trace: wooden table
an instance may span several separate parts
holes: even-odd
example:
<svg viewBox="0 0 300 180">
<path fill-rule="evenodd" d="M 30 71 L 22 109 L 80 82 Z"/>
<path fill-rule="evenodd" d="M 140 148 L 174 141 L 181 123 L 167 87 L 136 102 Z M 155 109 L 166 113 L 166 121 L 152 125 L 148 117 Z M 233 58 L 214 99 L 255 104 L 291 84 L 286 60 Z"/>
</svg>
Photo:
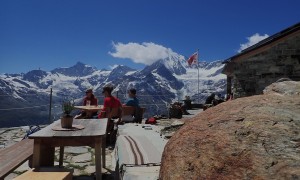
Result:
<svg viewBox="0 0 300 180">
<path fill-rule="evenodd" d="M 61 147 L 60 152 L 60 165 L 62 162 L 63 152 L 64 146 L 89 146 L 95 148 L 96 179 L 102 179 L 101 172 L 101 155 L 103 167 L 105 166 L 105 146 L 104 146 L 107 123 L 107 118 L 99 120 L 100 119 L 74 119 L 73 125 L 81 125 L 85 127 L 85 128 L 81 130 L 69 131 L 56 131 L 52 130 L 53 127 L 60 126 L 60 120 L 56 121 L 39 131 L 30 135 L 29 138 L 34 139 L 33 160 L 33 167 L 38 168 L 42 166 L 54 166 L 55 147 Z"/>
</svg>

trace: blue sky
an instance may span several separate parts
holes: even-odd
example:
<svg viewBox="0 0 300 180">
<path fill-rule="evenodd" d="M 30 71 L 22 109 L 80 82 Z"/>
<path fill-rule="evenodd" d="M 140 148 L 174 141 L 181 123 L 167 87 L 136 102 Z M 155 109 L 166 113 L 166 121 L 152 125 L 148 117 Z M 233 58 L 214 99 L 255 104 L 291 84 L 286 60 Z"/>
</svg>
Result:
<svg viewBox="0 0 300 180">
<path fill-rule="evenodd" d="M 79 61 L 96 67 L 100 69 L 104 68 L 108 69 L 114 65 L 121 64 L 137 69 L 141 69 L 146 65 L 151 63 L 164 56 L 166 52 L 174 52 L 188 57 L 199 48 L 200 60 L 210 61 L 226 59 L 238 53 L 241 47 L 245 47 L 282 30 L 300 21 L 300 0 L 289 0 L 285 1 L 273 0 L 228 0 L 224 1 L 216 0 L 113 0 L 106 1 L 99 0 L 0 0 L 0 73 L 25 73 L 34 69 L 51 70 L 57 67 L 70 67 Z"/>
</svg>

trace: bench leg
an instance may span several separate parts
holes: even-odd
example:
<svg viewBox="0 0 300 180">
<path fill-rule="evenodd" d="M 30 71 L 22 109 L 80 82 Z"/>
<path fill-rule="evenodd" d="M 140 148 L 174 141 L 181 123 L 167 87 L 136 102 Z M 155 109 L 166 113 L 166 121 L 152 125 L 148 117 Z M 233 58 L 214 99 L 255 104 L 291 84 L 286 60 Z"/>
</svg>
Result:
<svg viewBox="0 0 300 180">
<path fill-rule="evenodd" d="M 30 158 L 29 156 L 28 162 L 28 166 L 31 168 L 33 168 L 33 154 Z"/>
</svg>

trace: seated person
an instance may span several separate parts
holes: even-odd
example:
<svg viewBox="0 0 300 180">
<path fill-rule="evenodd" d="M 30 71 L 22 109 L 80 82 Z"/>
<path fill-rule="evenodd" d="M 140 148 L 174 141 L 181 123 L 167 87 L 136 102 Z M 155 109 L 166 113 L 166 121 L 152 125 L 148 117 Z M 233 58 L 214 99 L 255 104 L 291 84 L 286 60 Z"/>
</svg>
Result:
<svg viewBox="0 0 300 180">
<path fill-rule="evenodd" d="M 119 118 L 119 122 L 120 120 L 122 106 L 119 99 L 113 96 L 112 95 L 113 87 L 107 86 L 105 87 L 104 87 L 102 92 L 104 95 L 105 96 L 104 101 L 103 108 L 99 114 L 98 116 L 99 120 L 101 118 L 105 118 L 110 116 L 109 115 L 110 111 L 114 108 L 118 108 L 121 110 L 118 113 L 117 117 L 110 117 L 111 118 Z"/>
<path fill-rule="evenodd" d="M 213 93 L 209 96 L 208 96 L 205 102 L 205 104 L 213 104 L 213 103 L 215 99 L 215 94 Z"/>
<path fill-rule="evenodd" d="M 216 98 L 215 97 L 216 101 L 216 104 L 220 104 L 220 103 L 224 102 L 224 96 L 223 98 L 221 94 L 218 94 Z"/>
<path fill-rule="evenodd" d="M 105 96 L 104 101 L 103 108 L 99 114 L 98 117 L 99 119 L 104 118 L 108 118 L 106 133 L 108 138 L 107 139 L 111 142 L 112 142 L 114 138 L 115 141 L 116 136 L 117 124 L 121 121 L 122 107 L 122 106 L 119 99 L 113 96 L 112 95 L 113 87 L 107 86 L 105 87 L 104 87 L 102 92 L 104 95 Z M 116 121 L 114 121 L 114 119 L 119 119 Z M 116 111 L 116 112 L 113 111 L 117 110 Z"/>
<path fill-rule="evenodd" d="M 181 103 L 177 102 L 174 102 L 169 109 L 169 118 L 177 118 L 181 119 L 182 117 L 183 112 L 182 110 Z"/>
<path fill-rule="evenodd" d="M 122 119 L 123 122 L 141 122 L 142 120 L 142 116 L 143 112 L 141 111 L 140 113 L 139 110 L 136 108 L 139 108 L 139 101 L 136 96 L 136 89 L 132 88 L 133 89 L 128 90 L 128 97 L 129 97 L 127 101 L 124 105 L 125 106 L 130 106 L 135 107 L 133 114 L 128 114 L 123 116 Z"/>
<path fill-rule="evenodd" d="M 183 100 L 184 102 L 184 106 L 187 107 L 185 108 L 189 110 L 192 109 L 192 104 L 191 103 L 192 101 L 189 96 L 185 96 L 185 100 Z"/>
<path fill-rule="evenodd" d="M 92 89 L 88 89 L 87 91 L 86 89 L 86 95 L 83 100 L 83 106 L 98 106 L 98 99 L 94 96 L 93 91 Z M 92 118 L 92 117 L 97 115 L 97 110 L 82 110 L 80 115 L 79 115 L 74 118 L 79 119 L 85 119 Z"/>
<path fill-rule="evenodd" d="M 139 107 L 139 101 L 136 96 L 136 89 L 133 89 L 133 88 L 129 90 L 128 93 L 129 98 L 126 103 L 126 104 L 124 105 L 129 106 Z"/>
</svg>

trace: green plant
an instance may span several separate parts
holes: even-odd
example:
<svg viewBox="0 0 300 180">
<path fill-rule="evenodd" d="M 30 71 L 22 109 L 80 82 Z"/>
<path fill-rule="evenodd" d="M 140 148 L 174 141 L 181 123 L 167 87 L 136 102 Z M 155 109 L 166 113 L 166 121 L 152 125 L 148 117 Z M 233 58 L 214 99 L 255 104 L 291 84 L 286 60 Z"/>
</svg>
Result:
<svg viewBox="0 0 300 180">
<path fill-rule="evenodd" d="M 62 106 L 62 110 L 65 116 L 70 116 L 71 112 L 75 109 L 74 106 L 75 104 L 73 99 L 73 101 L 71 100 L 67 100 L 63 102 Z"/>
</svg>

